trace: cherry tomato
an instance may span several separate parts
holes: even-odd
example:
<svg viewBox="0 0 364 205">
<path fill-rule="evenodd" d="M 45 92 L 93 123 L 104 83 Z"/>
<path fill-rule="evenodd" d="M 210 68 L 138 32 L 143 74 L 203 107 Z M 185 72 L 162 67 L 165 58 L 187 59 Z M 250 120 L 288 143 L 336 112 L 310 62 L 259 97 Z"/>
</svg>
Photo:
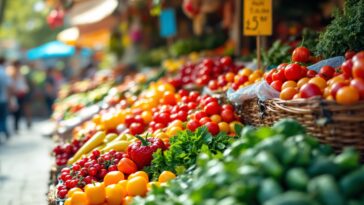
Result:
<svg viewBox="0 0 364 205">
<path fill-rule="evenodd" d="M 280 98 L 283 100 L 289 100 L 293 99 L 293 98 L 298 92 L 296 88 L 292 87 L 288 87 L 283 89 L 282 90 L 280 93 Z"/>
<path fill-rule="evenodd" d="M 212 90 L 217 90 L 218 88 L 218 82 L 215 80 L 211 80 L 208 85 L 209 89 Z"/>
<path fill-rule="evenodd" d="M 360 99 L 363 100 L 364 98 L 364 80 L 360 78 L 357 78 L 353 79 L 350 83 L 350 85 L 354 87 L 358 90 L 360 95 Z"/>
<path fill-rule="evenodd" d="M 359 91 L 354 87 L 352 86 L 346 86 L 342 88 L 341 88 L 337 91 L 336 98 L 337 103 L 344 105 L 351 105 L 356 103 L 359 101 L 360 97 Z"/>
<path fill-rule="evenodd" d="M 231 57 L 227 56 L 228 57 L 224 57 L 220 59 L 220 63 L 224 66 L 228 66 L 232 65 L 233 61 L 232 61 Z"/>
<path fill-rule="evenodd" d="M 292 61 L 296 62 L 300 62 L 304 63 L 309 61 L 310 57 L 310 53 L 309 49 L 308 49 L 305 47 L 302 46 L 300 47 L 295 48 L 292 54 Z"/>
<path fill-rule="evenodd" d="M 341 66 L 342 73 L 347 76 L 350 77 L 352 76 L 352 70 L 353 64 L 352 60 L 346 60 Z"/>
<path fill-rule="evenodd" d="M 208 122 L 206 123 L 206 127 L 207 127 L 209 132 L 213 135 L 214 135 L 218 134 L 220 130 L 219 131 L 219 127 L 217 123 L 213 122 Z"/>
<path fill-rule="evenodd" d="M 208 117 L 204 117 L 199 120 L 199 124 L 204 125 L 209 122 L 211 122 L 211 119 Z"/>
<path fill-rule="evenodd" d="M 297 83 L 294 81 L 287 81 L 285 82 L 284 82 L 281 89 L 283 90 L 284 89 L 290 87 L 295 88 L 293 87 L 297 87 Z"/>
<path fill-rule="evenodd" d="M 222 107 L 223 110 L 232 110 L 233 112 L 234 108 L 231 104 L 224 104 Z"/>
<path fill-rule="evenodd" d="M 352 58 L 354 58 L 352 57 L 356 54 L 355 53 L 354 51 L 346 51 L 345 54 L 345 59 L 348 60 Z"/>
<path fill-rule="evenodd" d="M 228 123 L 232 122 L 235 118 L 234 112 L 232 110 L 228 109 L 227 110 L 223 110 L 221 113 L 221 116 L 223 121 Z"/>
<path fill-rule="evenodd" d="M 316 76 L 318 77 L 311 78 L 309 81 L 309 83 L 316 84 L 321 90 L 322 91 L 326 88 L 327 84 L 326 80 L 323 78 Z"/>
<path fill-rule="evenodd" d="M 189 122 L 188 120 L 187 127 L 188 129 L 192 131 L 195 131 L 199 126 L 200 128 L 200 123 L 196 120 L 190 120 Z"/>
<path fill-rule="evenodd" d="M 220 114 L 221 110 L 221 106 L 216 102 L 211 102 L 209 103 L 204 107 L 204 111 L 209 115 Z"/>
<path fill-rule="evenodd" d="M 317 74 L 317 72 L 313 70 L 308 70 L 307 72 L 307 76 L 308 78 L 312 78 L 316 76 Z"/>
<path fill-rule="evenodd" d="M 229 125 L 227 122 L 222 122 L 218 123 L 219 128 L 221 132 L 229 133 L 230 130 Z"/>
<path fill-rule="evenodd" d="M 62 199 L 65 198 L 68 192 L 67 189 L 61 189 L 63 190 L 58 190 L 57 192 L 57 196 Z"/>
<path fill-rule="evenodd" d="M 300 65 L 295 63 L 291 64 L 290 64 L 285 67 L 284 71 L 285 77 L 287 80 L 291 80 L 295 81 L 300 79 L 302 75 L 302 69 Z"/>
<path fill-rule="evenodd" d="M 206 117 L 207 117 L 207 115 L 205 111 L 199 111 L 195 113 L 195 118 L 198 122 L 201 118 Z"/>
<path fill-rule="evenodd" d="M 335 69 L 333 67 L 329 66 L 325 65 L 327 66 L 323 66 L 320 70 L 320 74 L 322 74 L 327 78 L 329 79 L 332 78 L 335 72 Z"/>
<path fill-rule="evenodd" d="M 285 79 L 284 69 L 277 71 L 272 74 L 272 78 L 273 82 L 272 83 L 275 81 L 279 81 L 283 82 L 287 79 Z"/>
<path fill-rule="evenodd" d="M 336 83 L 335 83 L 331 86 L 330 91 L 330 95 L 334 98 L 332 99 L 336 99 L 336 97 L 337 91 L 343 87 L 347 86 L 348 84 L 349 83 L 342 82 L 338 82 Z"/>
<path fill-rule="evenodd" d="M 281 90 L 282 85 L 282 81 L 276 80 L 277 81 L 273 81 L 270 85 L 271 87 L 280 92 Z"/>
<path fill-rule="evenodd" d="M 359 59 L 355 61 L 353 61 L 352 74 L 353 77 L 356 78 L 360 78 L 364 79 L 364 58 L 360 59 Z"/>
<path fill-rule="evenodd" d="M 131 134 L 134 135 L 140 134 L 144 132 L 144 125 L 140 123 L 133 123 L 131 124 L 129 129 Z"/>
<path fill-rule="evenodd" d="M 316 96 L 321 96 L 322 94 L 321 90 L 316 84 L 310 83 L 308 83 L 304 85 L 300 88 L 300 97 L 305 98 L 310 98 Z"/>
<path fill-rule="evenodd" d="M 284 69 L 288 64 L 289 63 L 283 63 L 279 65 L 278 65 L 277 69 L 280 70 Z"/>
</svg>

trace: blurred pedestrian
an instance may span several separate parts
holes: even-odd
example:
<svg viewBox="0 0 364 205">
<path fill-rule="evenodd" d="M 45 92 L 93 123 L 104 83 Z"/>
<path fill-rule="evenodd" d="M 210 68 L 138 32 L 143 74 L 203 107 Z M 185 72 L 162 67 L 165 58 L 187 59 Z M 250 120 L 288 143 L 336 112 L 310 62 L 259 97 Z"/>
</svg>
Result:
<svg viewBox="0 0 364 205">
<path fill-rule="evenodd" d="M 10 96 L 11 92 L 11 79 L 6 73 L 4 65 L 5 61 L 4 57 L 0 57 L 0 132 L 3 132 L 8 139 L 10 136 L 9 132 L 7 128 L 7 117 L 8 113 Z"/>
<path fill-rule="evenodd" d="M 52 113 L 52 107 L 55 100 L 57 96 L 57 84 L 53 71 L 55 70 L 52 68 L 48 68 L 46 71 L 45 90 L 45 100 L 47 107 L 49 117 Z"/>
<path fill-rule="evenodd" d="M 25 115 L 24 111 L 26 100 L 27 95 L 29 91 L 29 85 L 28 85 L 25 77 L 21 72 L 21 65 L 19 61 L 15 61 L 10 65 L 9 70 L 9 72 L 12 78 L 13 84 L 13 88 L 14 94 L 16 98 L 17 107 L 13 109 L 14 123 L 14 132 L 18 132 L 19 128 L 19 124 L 21 117 Z"/>
</svg>

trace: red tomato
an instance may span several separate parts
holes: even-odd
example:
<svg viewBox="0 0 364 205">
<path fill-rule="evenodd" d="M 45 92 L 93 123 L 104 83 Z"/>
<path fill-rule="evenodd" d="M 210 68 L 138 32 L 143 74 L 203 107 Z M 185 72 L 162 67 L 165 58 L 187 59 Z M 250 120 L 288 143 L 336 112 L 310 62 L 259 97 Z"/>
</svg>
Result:
<svg viewBox="0 0 364 205">
<path fill-rule="evenodd" d="M 222 120 L 229 123 L 233 121 L 234 121 L 235 117 L 234 112 L 231 110 L 223 110 L 221 113 Z"/>
<path fill-rule="evenodd" d="M 331 96 L 335 99 L 336 99 L 336 94 L 339 89 L 348 85 L 347 83 L 343 82 L 339 82 L 335 83 L 331 86 L 330 91 Z"/>
<path fill-rule="evenodd" d="M 195 131 L 199 126 L 200 128 L 200 125 L 198 121 L 196 120 L 190 120 L 189 122 L 188 120 L 187 127 L 188 129 L 192 131 Z"/>
<path fill-rule="evenodd" d="M 276 90 L 280 92 L 281 90 L 282 85 L 282 81 L 276 80 L 277 81 L 273 81 L 270 85 L 272 87 Z"/>
<path fill-rule="evenodd" d="M 189 95 L 189 91 L 182 89 L 178 91 L 178 93 L 181 97 L 186 96 L 187 96 Z"/>
<path fill-rule="evenodd" d="M 300 96 L 303 98 L 310 98 L 316 96 L 321 96 L 322 94 L 322 93 L 319 87 L 316 85 L 312 83 L 308 83 L 304 85 L 300 88 Z"/>
<path fill-rule="evenodd" d="M 221 110 L 221 106 L 216 102 L 212 102 L 208 103 L 204 108 L 204 111 L 209 115 L 220 114 Z"/>
<path fill-rule="evenodd" d="M 307 47 L 300 46 L 302 47 L 296 47 L 298 48 L 294 49 L 292 56 L 292 61 L 295 62 L 300 62 L 304 63 L 309 61 L 310 57 L 310 53 L 309 49 L 305 48 Z"/>
<path fill-rule="evenodd" d="M 286 80 L 285 77 L 284 69 L 277 71 L 272 74 L 272 80 L 275 81 L 280 81 L 282 82 Z"/>
<path fill-rule="evenodd" d="M 301 66 L 299 64 L 293 63 L 294 64 L 290 64 L 285 67 L 284 71 L 285 77 L 287 80 L 291 80 L 296 81 L 300 79 L 302 75 L 301 74 L 301 70 L 302 72 Z"/>
<path fill-rule="evenodd" d="M 284 69 L 288 64 L 289 63 L 283 63 L 279 65 L 278 65 L 277 69 L 280 70 Z"/>
<path fill-rule="evenodd" d="M 234 108 L 231 104 L 224 104 L 222 107 L 223 110 L 232 110 L 233 112 Z"/>
<path fill-rule="evenodd" d="M 299 78 L 303 78 L 307 76 L 308 68 L 305 66 L 301 66 L 301 77 Z"/>
<path fill-rule="evenodd" d="M 200 119 L 199 122 L 200 125 L 205 125 L 207 123 L 213 121 L 208 117 L 204 117 Z"/>
<path fill-rule="evenodd" d="M 317 72 L 313 70 L 308 70 L 307 72 L 307 76 L 308 78 L 312 78 L 316 76 L 317 74 Z"/>
<path fill-rule="evenodd" d="M 233 61 L 232 61 L 231 57 L 227 56 L 228 57 L 224 57 L 220 59 L 220 63 L 224 66 L 228 66 L 232 65 Z"/>
<path fill-rule="evenodd" d="M 364 79 L 364 58 L 360 59 L 359 59 L 355 61 L 354 61 L 352 69 L 352 76 L 355 78 L 360 78 Z"/>
<path fill-rule="evenodd" d="M 352 62 L 357 61 L 361 59 L 364 59 L 364 51 L 360 51 L 362 52 L 358 52 L 352 59 L 354 61 Z"/>
<path fill-rule="evenodd" d="M 143 124 L 139 123 L 133 123 L 131 124 L 129 129 L 131 134 L 134 135 L 135 135 L 143 133 L 144 129 L 144 128 Z"/>
<path fill-rule="evenodd" d="M 346 51 L 345 54 L 345 59 L 347 60 L 352 58 L 355 54 L 355 52 L 353 51 Z"/>
<path fill-rule="evenodd" d="M 204 67 L 205 66 L 211 68 L 215 65 L 214 61 L 211 59 L 204 59 L 202 63 Z"/>
<path fill-rule="evenodd" d="M 241 76 L 238 81 L 238 84 L 241 85 L 247 82 L 249 79 L 247 76 Z"/>
<path fill-rule="evenodd" d="M 232 83 L 232 86 L 231 84 L 232 89 L 237 90 L 238 90 L 240 85 L 237 83 Z"/>
<path fill-rule="evenodd" d="M 268 84 L 271 84 L 273 81 L 272 77 L 273 73 L 277 70 L 275 69 L 274 69 L 270 71 L 265 75 L 265 79 Z"/>
<path fill-rule="evenodd" d="M 346 76 L 347 76 L 351 77 L 352 75 L 352 70 L 353 64 L 352 60 L 346 60 L 341 66 L 342 73 Z"/>
<path fill-rule="evenodd" d="M 198 122 L 201 118 L 206 117 L 207 117 L 207 116 L 206 112 L 202 111 L 199 111 L 195 113 L 195 118 Z"/>
<path fill-rule="evenodd" d="M 360 99 L 363 100 L 364 98 L 364 80 L 360 78 L 357 78 L 353 79 L 350 83 L 350 85 L 354 87 L 358 90 L 360 95 Z"/>
<path fill-rule="evenodd" d="M 213 135 L 214 135 L 218 134 L 220 130 L 218 124 L 214 122 L 210 122 L 206 123 L 206 126 L 209 132 Z"/>
<path fill-rule="evenodd" d="M 335 72 L 335 69 L 333 67 L 329 66 L 325 65 L 327 66 L 323 66 L 320 70 L 320 74 L 322 74 L 328 79 L 332 78 Z"/>
<path fill-rule="evenodd" d="M 212 90 L 217 90 L 218 88 L 218 84 L 216 80 L 211 80 L 208 85 L 209 89 Z"/>
</svg>

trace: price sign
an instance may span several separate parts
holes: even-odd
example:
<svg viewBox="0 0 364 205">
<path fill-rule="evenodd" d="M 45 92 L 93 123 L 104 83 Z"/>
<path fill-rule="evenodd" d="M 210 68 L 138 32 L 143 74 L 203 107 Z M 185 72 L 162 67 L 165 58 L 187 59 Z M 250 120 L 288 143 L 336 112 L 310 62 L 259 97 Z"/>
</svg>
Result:
<svg viewBox="0 0 364 205">
<path fill-rule="evenodd" d="M 272 33 L 272 0 L 244 0 L 244 35 L 249 36 L 256 36 L 271 35 Z"/>
</svg>

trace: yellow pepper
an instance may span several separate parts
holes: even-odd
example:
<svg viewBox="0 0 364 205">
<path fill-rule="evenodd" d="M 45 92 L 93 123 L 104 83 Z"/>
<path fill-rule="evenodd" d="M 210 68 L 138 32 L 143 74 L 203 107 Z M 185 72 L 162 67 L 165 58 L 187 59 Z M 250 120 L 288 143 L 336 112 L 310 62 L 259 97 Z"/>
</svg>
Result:
<svg viewBox="0 0 364 205">
<path fill-rule="evenodd" d="M 105 201 L 106 197 L 105 186 L 103 183 L 96 182 L 96 183 L 86 185 L 84 189 L 90 205 L 97 205 L 101 204 Z"/>
</svg>

